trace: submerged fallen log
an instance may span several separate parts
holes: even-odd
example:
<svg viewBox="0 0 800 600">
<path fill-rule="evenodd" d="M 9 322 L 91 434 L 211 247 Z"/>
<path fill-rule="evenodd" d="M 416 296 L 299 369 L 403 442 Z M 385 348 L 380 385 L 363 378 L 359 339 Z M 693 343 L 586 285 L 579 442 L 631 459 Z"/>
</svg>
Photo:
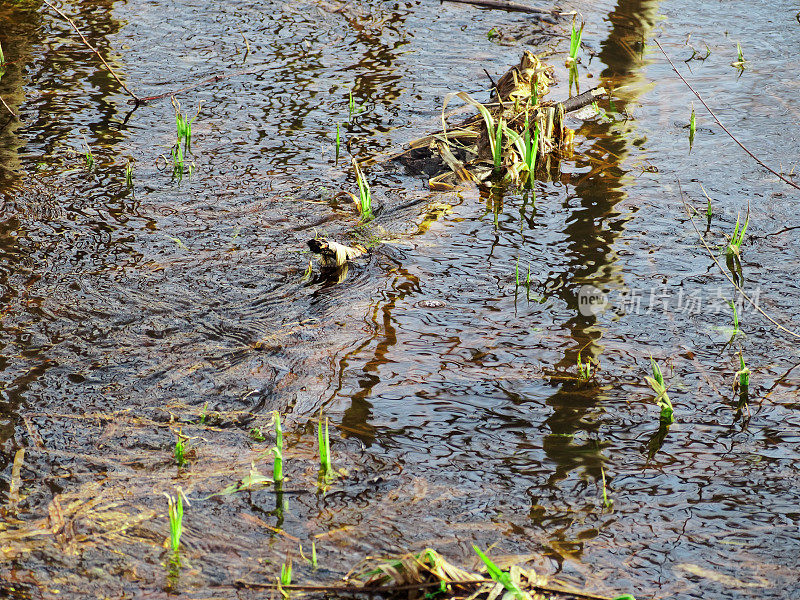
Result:
<svg viewBox="0 0 800 600">
<path fill-rule="evenodd" d="M 523 184 L 533 178 L 537 163 L 549 155 L 566 156 L 570 154 L 574 132 L 563 123 L 565 114 L 591 104 L 606 93 L 601 86 L 561 102 L 543 101 L 552 83 L 552 67 L 544 64 L 531 51 L 526 51 L 519 64 L 511 68 L 496 82 L 490 102 L 481 104 L 463 91 L 451 93 L 444 100 L 443 112 L 452 99 L 457 98 L 476 108 L 480 114 L 449 127 L 443 113 L 441 131 L 411 142 L 405 150 L 391 158 L 428 173 L 430 188 L 437 190 L 452 189 L 458 181 L 482 182 L 494 177 L 504 179 L 515 184 Z M 436 174 L 428 164 L 434 158 Z"/>
</svg>

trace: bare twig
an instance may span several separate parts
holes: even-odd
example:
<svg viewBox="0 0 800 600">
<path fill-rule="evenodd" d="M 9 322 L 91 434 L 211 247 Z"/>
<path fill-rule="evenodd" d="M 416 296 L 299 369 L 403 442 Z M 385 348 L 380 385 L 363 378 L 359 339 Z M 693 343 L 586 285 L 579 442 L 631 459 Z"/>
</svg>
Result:
<svg viewBox="0 0 800 600">
<path fill-rule="evenodd" d="M 780 330 L 789 335 L 800 340 L 800 334 L 790 330 L 783 326 L 770 316 L 754 302 L 723 268 L 709 247 L 699 230 L 694 220 L 689 206 L 685 199 L 679 180 L 678 182 L 681 200 L 686 210 L 687 214 L 696 233 L 709 255 L 725 277 L 751 306 L 766 319 Z"/>
<path fill-rule="evenodd" d="M 567 113 L 577 110 L 595 102 L 597 99 L 606 95 L 606 90 L 602 87 L 595 87 L 581 94 L 569 98 L 560 103 L 564 108 L 564 112 Z"/>
<path fill-rule="evenodd" d="M 445 0 L 451 2 L 469 4 L 489 8 L 502 10 L 535 14 L 548 14 L 552 15 L 559 14 L 559 11 L 531 7 L 514 2 L 503 0 Z"/>
<path fill-rule="evenodd" d="M 133 99 L 137 105 L 141 103 L 141 99 L 132 91 L 125 84 L 116 74 L 112 68 L 103 57 L 96 48 L 95 49 L 78 28 L 74 22 L 62 11 L 47 0 L 43 0 L 44 3 L 57 13 L 70 24 L 80 37 L 85 45 L 98 57 L 112 76 Z"/>
<path fill-rule="evenodd" d="M 261 65 L 259 66 L 239 70 L 229 74 L 213 76 L 189 85 L 180 89 L 162 93 L 157 95 L 138 98 L 137 104 L 145 104 L 151 101 L 173 96 L 183 92 L 191 90 L 209 83 L 214 83 L 229 78 L 234 77 L 238 75 L 252 73 L 269 67 L 271 65 Z"/>
<path fill-rule="evenodd" d="M 671 66 L 673 70 L 681 80 L 699 100 L 715 121 L 731 139 L 762 167 L 796 189 L 800 190 L 800 185 L 792 181 L 767 165 L 752 152 L 729 131 L 719 119 L 714 112 L 700 95 L 688 82 L 681 74 L 677 68 L 658 41 L 656 38 L 653 40 Z"/>
</svg>

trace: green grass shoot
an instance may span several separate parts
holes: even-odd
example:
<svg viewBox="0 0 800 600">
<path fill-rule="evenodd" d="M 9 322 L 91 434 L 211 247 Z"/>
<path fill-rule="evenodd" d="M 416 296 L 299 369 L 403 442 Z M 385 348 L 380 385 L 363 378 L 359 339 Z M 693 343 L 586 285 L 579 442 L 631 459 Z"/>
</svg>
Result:
<svg viewBox="0 0 800 600">
<path fill-rule="evenodd" d="M 207 413 L 208 407 L 208 402 L 205 402 L 200 414 L 200 418 L 199 421 L 201 425 L 205 425 L 207 419 L 208 411 Z"/>
<path fill-rule="evenodd" d="M 525 151 L 524 160 L 529 176 L 529 181 L 533 181 L 536 162 L 536 155 L 538 147 L 539 131 L 537 123 L 534 127 L 533 141 L 531 138 L 530 128 L 527 116 L 526 115 L 525 129 L 524 133 L 525 137 Z"/>
<path fill-rule="evenodd" d="M 5 65 L 5 59 L 4 54 L 2 49 L 2 45 L 0 43 L 0 69 L 2 69 Z"/>
<path fill-rule="evenodd" d="M 299 551 L 301 558 L 310 564 L 313 570 L 316 570 L 318 567 L 317 556 L 315 543 L 312 539 L 311 558 L 306 557 L 303 551 L 302 544 L 299 548 Z"/>
<path fill-rule="evenodd" d="M 276 439 L 276 445 L 271 450 L 274 455 L 273 476 L 273 481 L 276 483 L 282 482 L 284 478 L 283 473 L 283 434 L 280 420 L 280 416 L 278 412 L 274 410 L 274 419 Z"/>
<path fill-rule="evenodd" d="M 652 377 L 645 378 L 657 395 L 655 400 L 660 409 L 660 420 L 664 423 L 670 424 L 674 422 L 673 407 L 671 402 L 668 396 L 662 372 L 655 360 L 651 357 L 651 361 Z"/>
<path fill-rule="evenodd" d="M 710 224 L 713 214 L 713 210 L 711 200 L 710 198 L 707 198 L 707 211 L 706 209 L 707 220 Z"/>
<path fill-rule="evenodd" d="M 737 336 L 740 332 L 738 315 L 735 303 L 732 301 L 727 301 L 732 310 L 733 314 L 733 327 L 732 332 L 731 339 Z"/>
<path fill-rule="evenodd" d="M 352 88 L 349 93 L 349 114 L 350 120 L 357 114 L 363 112 L 364 108 L 357 105 L 354 97 Z"/>
<path fill-rule="evenodd" d="M 87 170 L 91 170 L 95 165 L 95 158 L 87 141 L 84 135 L 83 138 L 85 147 L 84 156 L 85 163 Z"/>
<path fill-rule="evenodd" d="M 130 160 L 126 165 L 125 173 L 125 177 L 126 187 L 130 189 L 133 187 L 133 164 Z"/>
<path fill-rule="evenodd" d="M 696 117 L 694 108 L 692 103 L 690 119 L 689 124 L 689 140 L 690 152 L 692 148 L 696 130 Z"/>
<path fill-rule="evenodd" d="M 177 438 L 175 444 L 173 453 L 175 461 L 178 467 L 182 467 L 187 464 L 186 453 L 186 448 L 185 443 L 187 438 L 182 435 L 181 431 L 178 431 Z"/>
<path fill-rule="evenodd" d="M 493 161 L 495 172 L 500 172 L 502 161 L 502 137 L 504 122 L 502 118 L 500 118 L 498 125 L 495 130 L 495 143 L 492 145 Z"/>
<path fill-rule="evenodd" d="M 336 128 L 335 145 L 335 159 L 338 163 L 338 161 L 340 154 L 341 139 L 340 138 L 340 126 L 337 122 Z"/>
<path fill-rule="evenodd" d="M 356 175 L 359 192 L 359 198 L 356 200 L 360 211 L 362 223 L 373 219 L 372 209 L 372 199 L 369 185 L 354 157 L 352 160 Z"/>
<path fill-rule="evenodd" d="M 333 473 L 329 437 L 328 420 L 326 416 L 323 429 L 323 419 L 320 419 L 318 426 L 318 443 L 320 458 L 320 475 L 324 482 L 332 477 Z"/>
<path fill-rule="evenodd" d="M 260 428 L 255 427 L 250 430 L 249 434 L 252 439 L 257 442 L 263 442 L 266 438 Z"/>
<path fill-rule="evenodd" d="M 175 180 L 181 181 L 184 173 L 184 154 L 180 144 L 180 141 L 171 148 L 171 156 L 173 168 L 172 175 Z"/>
<path fill-rule="evenodd" d="M 739 353 L 740 361 L 740 368 L 736 374 L 738 378 L 740 389 L 745 390 L 749 388 L 751 371 L 746 367 L 742 352 Z"/>
<path fill-rule="evenodd" d="M 498 141 L 502 139 L 502 132 L 498 132 L 497 129 L 502 129 L 502 127 L 496 127 L 494 119 L 488 109 L 482 104 L 473 99 L 470 95 L 464 92 L 451 92 L 445 96 L 442 111 L 442 119 L 443 135 L 446 136 L 447 128 L 445 117 L 445 110 L 449 102 L 453 97 L 457 97 L 478 109 L 483 119 L 487 129 L 488 139 L 490 145 L 490 149 L 496 169 L 498 167 L 502 154 L 502 150 Z"/>
<path fill-rule="evenodd" d="M 603 466 L 601 465 L 602 492 L 604 508 L 610 508 L 613 504 L 613 499 L 609 499 L 607 492 L 606 478 Z"/>
<path fill-rule="evenodd" d="M 168 512 L 170 527 L 170 541 L 172 550 L 175 555 L 179 552 L 180 544 L 183 528 L 183 492 L 178 488 L 175 498 L 169 494 L 164 493 L 168 501 Z"/>
<path fill-rule="evenodd" d="M 281 568 L 280 577 L 280 586 L 287 586 L 291 585 L 292 579 L 292 563 L 290 558 L 286 563 L 282 564 Z"/>
<path fill-rule="evenodd" d="M 517 258 L 515 269 L 515 273 L 516 287 L 518 288 L 520 284 L 519 271 L 519 259 Z"/>
<path fill-rule="evenodd" d="M 567 60 L 568 63 L 573 64 L 577 61 L 577 54 L 581 44 L 582 34 L 585 24 L 586 23 L 582 22 L 580 28 L 576 30 L 576 19 L 573 17 L 570 39 L 569 57 Z"/>
<path fill-rule="evenodd" d="M 737 68 L 740 72 L 744 70 L 747 62 L 743 55 L 743 53 L 739 42 L 737 42 L 737 60 L 730 65 Z"/>
<path fill-rule="evenodd" d="M 527 188 L 532 186 L 536 164 L 536 156 L 538 145 L 539 134 L 538 125 L 534 126 L 533 140 L 531 140 L 529 123 L 526 117 L 525 129 L 521 135 L 506 126 L 501 122 L 500 124 L 504 132 L 513 145 L 522 160 L 520 161 L 513 160 L 508 168 L 509 172 L 507 176 L 513 179 L 519 177 L 520 172 L 524 171 L 528 173 L 526 184 Z"/>
<path fill-rule="evenodd" d="M 531 272 L 531 268 L 529 263 L 528 268 L 526 282 L 526 298 L 529 302 L 530 300 L 530 294 Z"/>
<path fill-rule="evenodd" d="M 594 366 L 591 360 L 587 360 L 584 364 L 581 357 L 581 353 L 579 350 L 577 357 L 577 362 L 578 376 L 581 381 L 589 381 L 594 374 Z"/>
<path fill-rule="evenodd" d="M 725 252 L 729 255 L 733 255 L 740 256 L 741 245 L 744 239 L 745 233 L 749 223 L 749 210 L 740 231 L 740 215 L 738 215 L 733 234 L 730 238 Z"/>
<path fill-rule="evenodd" d="M 516 583 L 512 579 L 509 573 L 503 571 L 485 554 L 475 545 L 472 546 L 474 550 L 485 564 L 488 573 L 492 580 L 502 584 L 504 588 L 514 596 L 518 600 L 531 600 L 530 596 Z"/>
</svg>

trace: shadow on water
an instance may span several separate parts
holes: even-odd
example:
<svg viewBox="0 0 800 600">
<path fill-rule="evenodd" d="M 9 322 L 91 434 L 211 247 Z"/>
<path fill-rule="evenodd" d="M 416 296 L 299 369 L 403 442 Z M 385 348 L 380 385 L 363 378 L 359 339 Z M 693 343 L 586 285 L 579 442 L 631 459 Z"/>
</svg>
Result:
<svg viewBox="0 0 800 600">
<path fill-rule="evenodd" d="M 597 57 L 605 67 L 601 74 L 603 86 L 612 91 L 612 100 L 620 120 L 606 120 L 584 125 L 579 131 L 586 139 L 575 162 L 574 172 L 567 181 L 575 189 L 570 196 L 578 201 L 564 230 L 567 255 L 573 259 L 556 280 L 548 280 L 547 288 L 560 290 L 560 296 L 575 313 L 561 327 L 569 331 L 576 344 L 555 366 L 554 385 L 561 377 L 574 375 L 579 350 L 583 359 L 601 363 L 603 327 L 596 325 L 596 316 L 579 305 L 581 286 L 588 285 L 605 292 L 626 287 L 616 250 L 617 242 L 623 233 L 625 224 L 635 213 L 624 216 L 614 207 L 627 198 L 626 188 L 634 176 L 626 164 L 630 151 L 631 139 L 637 129 L 635 123 L 621 118 L 638 100 L 643 80 L 643 42 L 651 33 L 657 17 L 658 1 L 620 2 L 607 18 L 612 25 Z M 607 397 L 603 387 L 572 380 L 548 398 L 546 404 L 554 409 L 547 422 L 553 436 L 545 441 L 548 456 L 557 465 L 556 480 L 564 477 L 565 471 L 585 466 L 596 480 L 600 479 L 600 466 L 603 460 L 601 443 L 596 439 L 585 439 L 584 443 L 574 446 L 570 436 L 583 429 L 593 438 L 598 434 L 598 425 L 592 414 Z"/>
</svg>

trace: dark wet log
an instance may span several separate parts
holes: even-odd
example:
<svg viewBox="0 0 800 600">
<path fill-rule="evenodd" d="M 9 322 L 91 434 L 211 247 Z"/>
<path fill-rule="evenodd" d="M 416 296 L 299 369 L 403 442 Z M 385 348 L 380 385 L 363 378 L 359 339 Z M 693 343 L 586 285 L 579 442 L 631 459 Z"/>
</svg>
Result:
<svg viewBox="0 0 800 600">
<path fill-rule="evenodd" d="M 518 3 L 504 0 L 441 0 L 443 1 L 468 4 L 495 9 L 533 14 L 542 14 L 555 15 L 561 11 L 526 6 Z"/>
<path fill-rule="evenodd" d="M 576 96 L 571 97 L 560 103 L 563 107 L 565 113 L 574 111 L 591 104 L 606 94 L 606 90 L 602 87 L 596 87 Z"/>
</svg>

